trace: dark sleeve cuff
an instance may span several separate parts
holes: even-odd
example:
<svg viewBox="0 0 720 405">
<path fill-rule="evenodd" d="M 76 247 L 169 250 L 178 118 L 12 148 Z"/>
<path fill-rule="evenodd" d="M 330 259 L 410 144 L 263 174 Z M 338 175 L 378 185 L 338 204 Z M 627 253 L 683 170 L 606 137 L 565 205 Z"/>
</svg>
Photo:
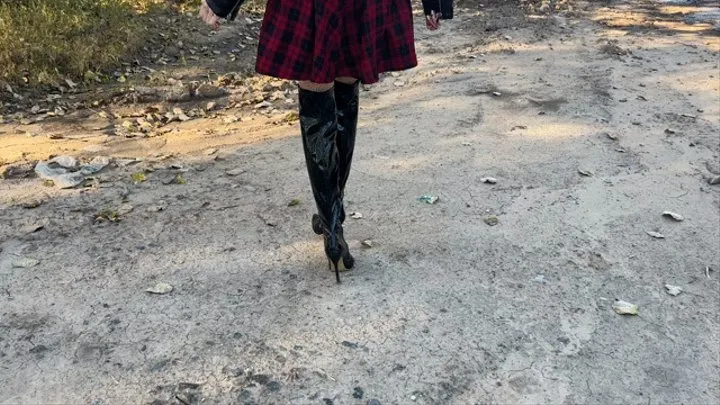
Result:
<svg viewBox="0 0 720 405">
<path fill-rule="evenodd" d="M 453 4 L 453 0 L 422 0 L 423 8 L 425 15 L 430 15 L 432 11 L 442 14 L 441 19 L 452 19 L 454 13 Z"/>
</svg>

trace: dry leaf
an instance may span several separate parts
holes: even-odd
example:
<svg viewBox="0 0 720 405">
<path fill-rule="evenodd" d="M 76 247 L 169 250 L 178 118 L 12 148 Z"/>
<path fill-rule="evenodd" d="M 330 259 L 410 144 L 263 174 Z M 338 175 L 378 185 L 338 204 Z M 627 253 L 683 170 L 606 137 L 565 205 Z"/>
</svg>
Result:
<svg viewBox="0 0 720 405">
<path fill-rule="evenodd" d="M 136 172 L 131 175 L 132 180 L 136 182 L 137 183 L 146 181 L 146 176 L 144 172 Z"/>
<path fill-rule="evenodd" d="M 374 243 L 372 240 L 366 240 L 362 241 L 362 246 L 368 248 L 369 248 L 373 247 Z"/>
<path fill-rule="evenodd" d="M 578 173 L 583 176 L 588 177 L 589 177 L 593 176 L 593 173 L 587 170 L 582 169 L 578 169 Z"/>
<path fill-rule="evenodd" d="M 302 202 L 300 201 L 302 200 L 295 198 L 288 203 L 288 207 L 291 207 L 299 205 Z"/>
<path fill-rule="evenodd" d="M 612 305 L 613 310 L 618 314 L 623 315 L 637 315 L 639 312 L 639 308 L 637 305 L 624 301 L 620 300 L 616 300 Z"/>
<path fill-rule="evenodd" d="M 647 231 L 646 233 L 650 236 L 657 239 L 664 239 L 665 237 L 664 235 L 658 232 L 652 231 Z"/>
<path fill-rule="evenodd" d="M 499 223 L 499 219 L 495 216 L 489 216 L 485 218 L 484 217 L 484 221 L 487 225 L 491 226 L 495 226 Z"/>
</svg>

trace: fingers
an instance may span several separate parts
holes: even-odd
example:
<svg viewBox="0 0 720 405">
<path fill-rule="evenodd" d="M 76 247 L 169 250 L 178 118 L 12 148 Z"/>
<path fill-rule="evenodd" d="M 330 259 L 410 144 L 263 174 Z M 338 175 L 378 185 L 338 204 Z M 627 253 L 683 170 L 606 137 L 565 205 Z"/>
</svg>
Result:
<svg viewBox="0 0 720 405">
<path fill-rule="evenodd" d="M 430 15 L 426 15 L 426 24 L 428 29 L 431 30 L 437 30 L 440 26 L 440 24 L 441 14 L 434 11 L 432 11 Z"/>
</svg>

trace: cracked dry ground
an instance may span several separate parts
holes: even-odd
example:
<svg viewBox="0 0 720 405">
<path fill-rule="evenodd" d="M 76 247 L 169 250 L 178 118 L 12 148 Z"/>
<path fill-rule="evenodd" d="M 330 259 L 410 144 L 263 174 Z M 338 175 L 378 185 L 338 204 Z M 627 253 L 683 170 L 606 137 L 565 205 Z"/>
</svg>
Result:
<svg viewBox="0 0 720 405">
<path fill-rule="evenodd" d="M 220 118 L 204 117 L 172 124 L 173 131 L 154 138 L 113 139 L 68 125 L 63 139 L 28 137 L 43 150 L 89 157 L 100 153 L 118 158 L 83 190 L 60 191 L 41 186 L 38 179 L 11 179 L 0 182 L 0 403 L 309 404 L 432 404 L 717 403 L 720 399 L 718 314 L 720 279 L 719 186 L 708 183 L 719 174 L 718 37 L 709 25 L 688 25 L 682 15 L 699 8 L 638 2 L 586 4 L 552 17 L 524 18 L 515 8 L 465 9 L 438 34 L 417 30 L 421 67 L 392 76 L 363 92 L 359 142 L 347 196 L 349 212 L 361 212 L 364 218 L 348 220 L 346 235 L 353 240 L 358 266 L 337 285 L 324 260 L 321 241 L 309 228 L 313 209 L 296 124 L 279 123 L 293 105 L 262 114 L 222 110 Z M 611 309 L 615 298 L 639 305 L 639 316 L 620 316 Z M 175 287 L 169 294 L 152 295 L 144 291 L 160 281 Z M 103 209 L 122 213 L 119 222 L 94 220 Z M 436 205 L 416 201 L 423 193 L 440 196 Z M 13 267 L 21 257 L 40 260 L 35 266 Z M 11 123 L 0 128 L 0 140 L 20 128 Z M 135 184 L 130 174 L 147 169 L 146 181 Z M 666 209 L 683 215 L 681 223 L 661 215 Z M 681 295 L 668 295 L 665 284 L 683 287 Z M 43 200 L 37 209 L 22 208 L 34 200 Z M 221 118 L 231 113 L 241 117 L 238 122 Z M 484 176 L 497 178 L 497 184 L 482 183 Z M 179 173 L 186 182 L 167 182 Z M 199 152 L 218 148 L 212 157 Z M 144 158 L 133 164 L 120 158 Z M 61 120 L 51 130 L 63 131 Z"/>
</svg>

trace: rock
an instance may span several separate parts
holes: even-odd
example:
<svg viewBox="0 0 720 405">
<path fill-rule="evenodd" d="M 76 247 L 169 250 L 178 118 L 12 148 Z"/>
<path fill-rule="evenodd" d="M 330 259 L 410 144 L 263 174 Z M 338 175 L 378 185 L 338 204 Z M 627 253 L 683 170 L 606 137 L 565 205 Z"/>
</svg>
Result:
<svg viewBox="0 0 720 405">
<path fill-rule="evenodd" d="M 228 170 L 225 172 L 227 176 L 234 177 L 239 175 L 245 172 L 245 170 L 241 169 L 230 169 L 232 170 Z"/>
<path fill-rule="evenodd" d="M 165 99 L 170 102 L 183 102 L 188 101 L 192 99 L 192 95 L 189 86 L 183 86 L 185 87 L 173 89 L 166 94 Z"/>
<path fill-rule="evenodd" d="M 18 163 L 0 167 L 0 178 L 5 179 L 18 179 L 30 177 L 33 175 L 33 170 L 36 162 L 22 162 Z"/>
<path fill-rule="evenodd" d="M 199 86 L 196 90 L 196 97 L 205 98 L 217 98 L 222 97 L 228 94 L 227 90 L 214 85 L 208 83 L 204 83 Z"/>
</svg>

